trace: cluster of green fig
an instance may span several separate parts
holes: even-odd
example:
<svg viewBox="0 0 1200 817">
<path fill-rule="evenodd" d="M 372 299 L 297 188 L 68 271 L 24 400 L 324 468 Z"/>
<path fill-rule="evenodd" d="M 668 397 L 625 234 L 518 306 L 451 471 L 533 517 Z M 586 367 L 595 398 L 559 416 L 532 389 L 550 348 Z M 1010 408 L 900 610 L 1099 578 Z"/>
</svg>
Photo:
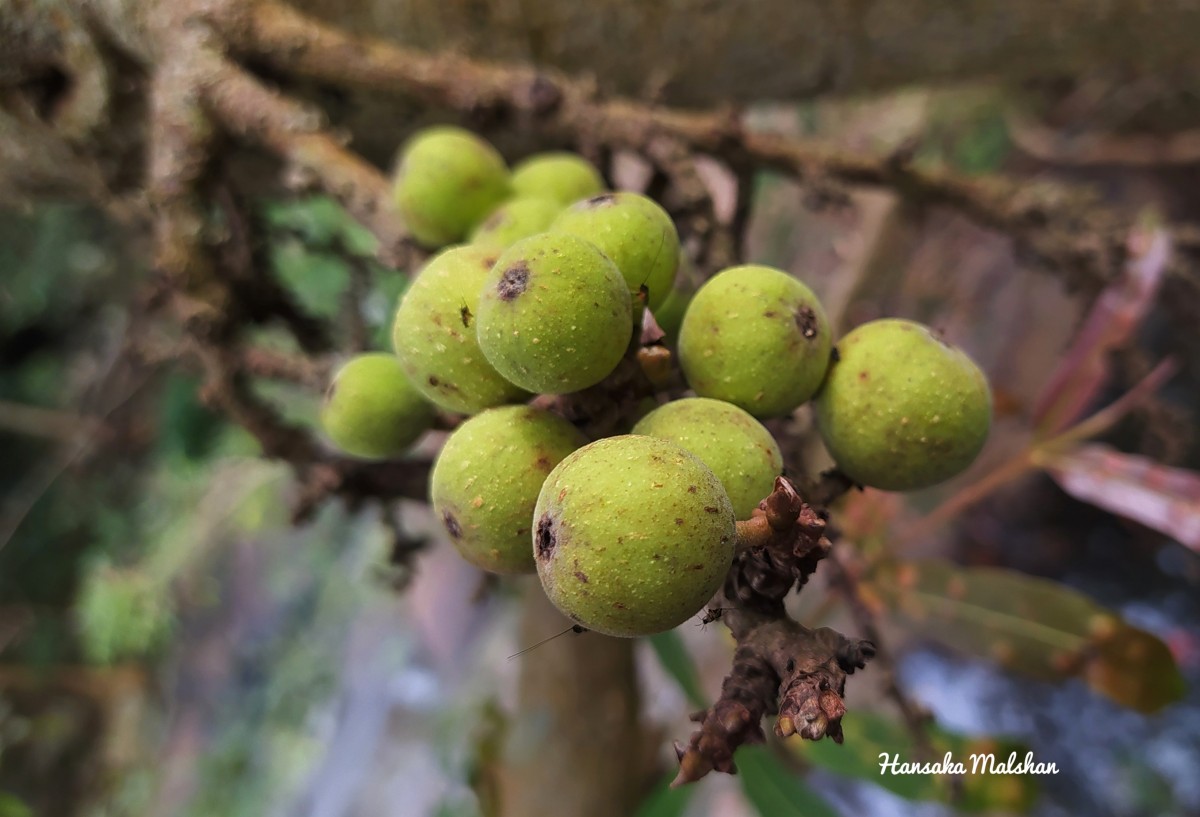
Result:
<svg viewBox="0 0 1200 817">
<path fill-rule="evenodd" d="M 736 520 L 747 519 L 783 470 L 783 455 L 762 419 L 785 416 L 812 399 L 825 444 L 843 472 L 864 486 L 907 491 L 941 482 L 967 468 L 982 446 L 990 425 L 991 401 L 986 379 L 970 359 L 925 326 L 903 320 L 880 320 L 861 326 L 834 344 L 830 325 L 816 296 L 794 276 L 768 266 L 746 265 L 720 271 L 691 296 L 673 288 L 682 255 L 674 224 L 657 202 L 634 192 L 609 192 L 596 168 L 576 154 L 536 154 L 510 171 L 492 146 L 465 130 L 440 126 L 418 133 L 402 149 L 395 182 L 396 205 L 415 239 L 437 252 L 418 273 L 397 308 L 393 328 L 394 354 L 367 354 L 351 360 L 334 377 L 321 412 L 330 441 L 352 455 L 380 458 L 399 455 L 429 427 L 436 409 L 466 417 L 446 439 L 432 471 L 429 500 L 463 558 L 489 572 L 538 574 L 549 598 L 572 620 L 590 629 L 617 636 L 645 635 L 673 628 L 698 612 L 719 589 L 736 553 Z M 561 415 L 529 404 L 535 394 L 561 395 L 592 387 L 612 373 L 640 332 L 644 308 L 676 339 L 678 359 L 693 396 L 667 401 L 647 411 L 626 434 L 591 441 Z"/>
</svg>

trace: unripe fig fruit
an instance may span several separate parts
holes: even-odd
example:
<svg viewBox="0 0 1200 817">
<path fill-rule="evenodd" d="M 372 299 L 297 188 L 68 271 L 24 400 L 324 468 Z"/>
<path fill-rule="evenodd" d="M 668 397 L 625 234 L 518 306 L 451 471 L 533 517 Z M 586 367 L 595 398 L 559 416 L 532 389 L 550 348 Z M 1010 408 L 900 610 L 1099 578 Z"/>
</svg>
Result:
<svg viewBox="0 0 1200 817">
<path fill-rule="evenodd" d="M 974 361 L 925 326 L 908 320 L 884 319 L 863 324 L 838 341 L 836 358 L 814 403 L 821 437 L 842 472 L 861 484 L 887 490 L 902 491 L 931 486 L 962 472 L 974 459 L 987 439 L 991 417 L 991 397 L 987 380 Z"/>
<path fill-rule="evenodd" d="M 434 416 L 434 409 L 411 384 L 396 357 L 385 353 L 371 353 L 354 357 L 341 367 L 331 381 L 319 414 L 321 425 L 332 442 L 346 453 L 365 458 L 385 458 L 399 454 L 412 444 L 430 425 Z"/>
<path fill-rule="evenodd" d="M 534 507 L 544 479 L 563 458 L 588 442 L 574 426 L 556 414 L 526 406 L 508 406 L 487 410 L 464 422 L 449 436 L 437 459 L 431 478 L 430 498 L 435 512 L 461 555 L 469 562 L 485 570 L 497 573 L 530 573 L 536 570 L 530 542 Z"/>
<path fill-rule="evenodd" d="M 718 478 L 729 496 L 737 519 L 748 519 L 761 500 L 771 493 L 775 478 L 783 472 L 783 458 L 778 445 L 766 428 L 745 411 L 729 403 L 706 398 L 686 398 L 662 405 L 642 418 L 632 429 L 632 433 L 662 438 L 675 442 L 704 462 Z"/>
<path fill-rule="evenodd" d="M 491 213 L 471 234 L 471 243 L 502 250 L 516 241 L 545 231 L 563 209 L 557 201 L 544 197 L 527 196 L 512 199 L 502 204 Z"/>
<path fill-rule="evenodd" d="M 500 255 L 486 281 L 480 299 L 477 331 L 480 345 L 490 364 L 509 381 L 529 391 L 551 394 L 574 392 L 599 382 L 617 366 L 630 342 L 632 330 L 631 302 L 621 275 L 604 254 L 589 242 L 567 233 L 551 232 L 520 240 Z"/>
<path fill-rule="evenodd" d="M 677 231 L 667 212 L 650 198 L 634 192 L 616 192 L 600 194 L 577 202 L 561 213 L 552 226 L 554 230 L 573 234 L 592 242 L 617 266 L 627 283 L 630 292 L 637 295 L 643 286 L 647 288 L 649 309 L 653 310 L 663 303 L 670 291 L 677 271 L 680 247 Z"/>
<path fill-rule="evenodd" d="M 625 435 L 596 441 L 568 456 L 550 473 L 540 491 L 534 515 L 534 553 L 539 577 L 550 600 L 570 619 L 596 632 L 625 637 L 648 635 L 671 629 L 698 612 L 719 589 L 731 565 L 735 546 L 734 511 L 717 477 L 701 461 L 673 442 L 645 436 Z"/>
<path fill-rule="evenodd" d="M 498 255 L 494 250 L 466 245 L 446 249 L 427 263 L 405 293 L 395 315 L 392 332 L 394 348 L 408 376 L 425 397 L 445 410 L 461 413 L 473 413 L 489 407 L 525 399 L 527 394 L 500 375 L 487 360 L 479 346 L 476 329 L 480 292 Z"/>
<path fill-rule="evenodd" d="M 512 174 L 512 185 L 518 196 L 542 196 L 552 198 L 564 207 L 584 198 L 595 195 L 605 190 L 605 183 L 597 169 L 583 157 L 569 152 L 546 152 L 531 156 L 514 167 Z"/>
<path fill-rule="evenodd" d="M 698 395 L 731 402 L 758 417 L 785 416 L 811 397 L 819 387 L 830 359 L 831 331 L 821 304 L 807 286 L 781 270 L 759 265 L 745 265 L 725 269 L 705 283 L 694 296 L 685 315 L 680 332 L 678 347 L 681 366 L 688 382 Z"/>
<path fill-rule="evenodd" d="M 512 195 L 509 173 L 502 157 L 491 145 L 471 132 L 457 127 L 439 126 L 425 129 L 413 135 L 402 148 L 397 166 L 394 193 L 398 209 L 413 237 L 424 246 L 435 248 L 463 240 L 476 225 L 501 202 Z"/>
</svg>

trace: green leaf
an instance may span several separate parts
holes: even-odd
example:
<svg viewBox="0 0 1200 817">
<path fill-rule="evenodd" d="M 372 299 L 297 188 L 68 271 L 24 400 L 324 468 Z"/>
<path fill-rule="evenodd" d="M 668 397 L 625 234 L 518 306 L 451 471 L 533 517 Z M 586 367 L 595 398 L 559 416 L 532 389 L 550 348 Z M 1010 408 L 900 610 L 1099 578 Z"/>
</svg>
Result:
<svg viewBox="0 0 1200 817">
<path fill-rule="evenodd" d="M 960 812 L 1001 811 L 1012 813 L 1028 811 L 1037 797 L 1037 778 L 1027 775 L 1006 775 L 968 774 L 963 779 L 960 793 L 955 797 L 952 775 L 918 774 L 881 774 L 881 753 L 905 763 L 941 761 L 948 752 L 954 761 L 971 768 L 971 756 L 991 754 L 1000 762 L 1014 752 L 1023 758 L 1027 749 L 1020 744 L 1003 738 L 971 737 L 952 733 L 932 727 L 929 734 L 933 750 L 933 758 L 920 757 L 910 731 L 902 724 L 872 712 L 851 711 L 842 719 L 845 741 L 841 746 L 830 741 L 789 740 L 785 744 L 802 759 L 839 775 L 869 781 L 907 799 L 953 803 Z"/>
<path fill-rule="evenodd" d="M 787 768 L 765 746 L 743 746 L 737 752 L 735 759 L 743 791 L 747 799 L 763 817 L 839 817 L 838 812 L 826 801 L 808 786 L 793 772 Z"/>
<path fill-rule="evenodd" d="M 663 668 L 678 684 L 692 706 L 698 709 L 708 707 L 708 700 L 702 689 L 698 673 L 691 657 L 678 634 L 673 631 L 667 631 L 649 637 L 649 641 Z"/>
<path fill-rule="evenodd" d="M 1093 689 L 1128 707 L 1150 713 L 1179 698 L 1184 692 L 1184 682 L 1166 645 L 1152 635 L 1131 626 L 1084 595 L 1059 583 L 1000 568 L 961 568 L 944 560 L 903 562 L 874 580 L 875 591 L 890 606 L 896 617 L 922 636 L 932 638 L 966 654 L 987 658 L 1005 668 L 1048 681 L 1081 675 Z"/>
<path fill-rule="evenodd" d="M 25 803 L 13 795 L 4 792 L 0 792 L 0 817 L 33 817 L 33 812 Z"/>
<path fill-rule="evenodd" d="M 670 785 L 676 774 L 673 769 L 669 774 L 663 777 L 642 803 L 635 813 L 635 817 L 679 817 L 685 812 L 697 788 L 693 785 L 682 786 L 678 788 L 671 788 Z"/>
</svg>

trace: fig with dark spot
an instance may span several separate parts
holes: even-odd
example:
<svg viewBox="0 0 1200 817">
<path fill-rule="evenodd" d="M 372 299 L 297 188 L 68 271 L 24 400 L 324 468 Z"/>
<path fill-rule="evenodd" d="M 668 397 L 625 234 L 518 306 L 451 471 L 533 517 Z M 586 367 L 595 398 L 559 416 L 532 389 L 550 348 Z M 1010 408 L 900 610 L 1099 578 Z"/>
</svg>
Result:
<svg viewBox="0 0 1200 817">
<path fill-rule="evenodd" d="M 413 135 L 402 147 L 397 167 L 394 192 L 397 208 L 414 238 L 424 247 L 438 248 L 463 240 L 486 215 L 512 194 L 509 173 L 503 158 L 491 145 L 471 132 L 458 127 L 438 126 L 425 129 Z"/>
<path fill-rule="evenodd" d="M 814 403 L 821 437 L 841 471 L 862 485 L 893 491 L 913 490 L 937 484 L 965 470 L 983 447 L 990 428 L 992 405 L 990 390 L 985 375 L 967 355 L 921 324 L 901 319 L 881 319 L 861 325 L 838 342 L 839 359 L 833 363 Z"/>
<path fill-rule="evenodd" d="M 823 308 L 811 290 L 794 277 L 778 269 L 759 265 L 744 265 L 725 269 L 703 285 L 693 298 L 684 317 L 678 343 L 680 363 L 690 386 L 700 395 L 733 403 L 757 417 L 785 416 L 812 397 L 820 385 L 830 360 L 831 332 Z"/>
<path fill-rule="evenodd" d="M 631 294 L 636 297 L 643 286 L 648 290 L 648 307 L 654 311 L 665 301 L 672 288 L 679 264 L 680 244 L 676 229 L 670 217 L 663 208 L 651 199 L 641 194 L 622 191 L 577 202 L 561 213 L 552 226 L 554 230 L 574 234 L 590 241 L 612 260 L 626 281 Z"/>
<path fill-rule="evenodd" d="M 525 406 L 507 406 L 484 411 L 463 423 L 449 436 L 438 457 L 431 477 L 430 498 L 437 517 L 442 520 L 462 558 L 482 569 L 497 573 L 530 573 L 535 569 L 530 537 L 535 504 L 546 475 L 566 456 L 587 442 L 581 433 L 566 420 L 548 411 Z"/>
<path fill-rule="evenodd" d="M 672 441 L 637 435 L 623 435 L 594 442 L 569 455 L 548 476 L 536 501 L 534 545 L 538 575 L 549 598 L 564 614 L 596 632 L 625 637 L 648 635 L 672 629 L 700 611 L 721 585 L 733 561 L 736 528 L 732 506 L 719 480 L 705 464 Z M 576 572 L 586 574 L 588 582 L 581 581 Z"/>
<path fill-rule="evenodd" d="M 519 196 L 537 196 L 551 198 L 564 207 L 576 201 L 603 192 L 605 184 L 598 170 L 582 156 L 568 152 L 546 152 L 531 156 L 514 167 L 512 175 L 512 186 Z"/>
<path fill-rule="evenodd" d="M 406 291 L 395 315 L 392 332 L 394 348 L 406 372 L 426 398 L 445 410 L 460 413 L 474 413 L 486 408 L 524 399 L 527 394 L 500 375 L 487 360 L 478 343 L 473 316 L 478 311 L 480 292 L 497 256 L 494 250 L 468 245 L 447 249 L 429 261 Z"/>
<path fill-rule="evenodd" d="M 550 232 L 520 240 L 501 254 L 484 284 L 476 320 L 478 342 L 491 366 L 510 382 L 529 391 L 551 394 L 569 393 L 594 385 L 614 370 L 632 340 L 632 309 L 623 279 L 611 261 L 589 242 L 567 233 Z"/>
<path fill-rule="evenodd" d="M 353 358 L 340 368 L 332 380 L 320 410 L 320 423 L 331 441 L 340 449 L 355 456 L 374 459 L 390 457 L 402 453 L 431 425 L 435 411 L 405 374 L 398 359 L 394 355 L 383 353 L 369 353 Z"/>
</svg>

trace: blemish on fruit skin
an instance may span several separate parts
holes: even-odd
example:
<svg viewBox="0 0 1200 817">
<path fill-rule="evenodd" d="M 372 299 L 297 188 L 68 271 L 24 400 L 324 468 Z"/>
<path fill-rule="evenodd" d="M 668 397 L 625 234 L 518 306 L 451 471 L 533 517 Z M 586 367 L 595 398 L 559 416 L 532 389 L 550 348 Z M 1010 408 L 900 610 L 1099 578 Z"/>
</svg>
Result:
<svg viewBox="0 0 1200 817">
<path fill-rule="evenodd" d="M 697 486 L 693 485 L 689 485 L 687 491 L 691 494 L 695 494 L 697 491 Z"/>
<path fill-rule="evenodd" d="M 674 522 L 678 526 L 682 526 L 684 523 L 684 519 L 680 518 L 675 518 Z"/>
<path fill-rule="evenodd" d="M 694 564 L 690 565 L 688 569 L 694 571 L 699 571 L 703 570 L 705 566 L 702 564 Z"/>
<path fill-rule="evenodd" d="M 807 339 L 812 339 L 816 337 L 818 333 L 818 324 L 816 312 L 810 306 L 802 306 L 795 311 L 793 318 L 796 324 L 800 330 L 802 335 Z"/>
<path fill-rule="evenodd" d="M 615 195 L 611 193 L 604 193 L 589 198 L 577 205 L 579 209 L 589 209 L 609 205 L 615 203 L 616 199 Z"/>
<path fill-rule="evenodd" d="M 553 519 L 547 512 L 538 521 L 535 535 L 536 555 L 538 559 L 549 559 L 555 550 L 557 543 L 553 530 Z"/>
<path fill-rule="evenodd" d="M 582 571 L 575 571 L 573 575 L 577 578 L 580 582 L 585 584 L 589 582 L 587 574 Z"/>
<path fill-rule="evenodd" d="M 512 301 L 526 291 L 529 283 L 530 269 L 524 262 L 519 262 L 504 270 L 496 289 L 498 296 L 502 301 Z"/>
<path fill-rule="evenodd" d="M 460 524 L 457 519 L 451 511 L 447 510 L 443 514 L 442 520 L 447 531 L 453 539 L 459 539 L 463 532 Z"/>
</svg>

